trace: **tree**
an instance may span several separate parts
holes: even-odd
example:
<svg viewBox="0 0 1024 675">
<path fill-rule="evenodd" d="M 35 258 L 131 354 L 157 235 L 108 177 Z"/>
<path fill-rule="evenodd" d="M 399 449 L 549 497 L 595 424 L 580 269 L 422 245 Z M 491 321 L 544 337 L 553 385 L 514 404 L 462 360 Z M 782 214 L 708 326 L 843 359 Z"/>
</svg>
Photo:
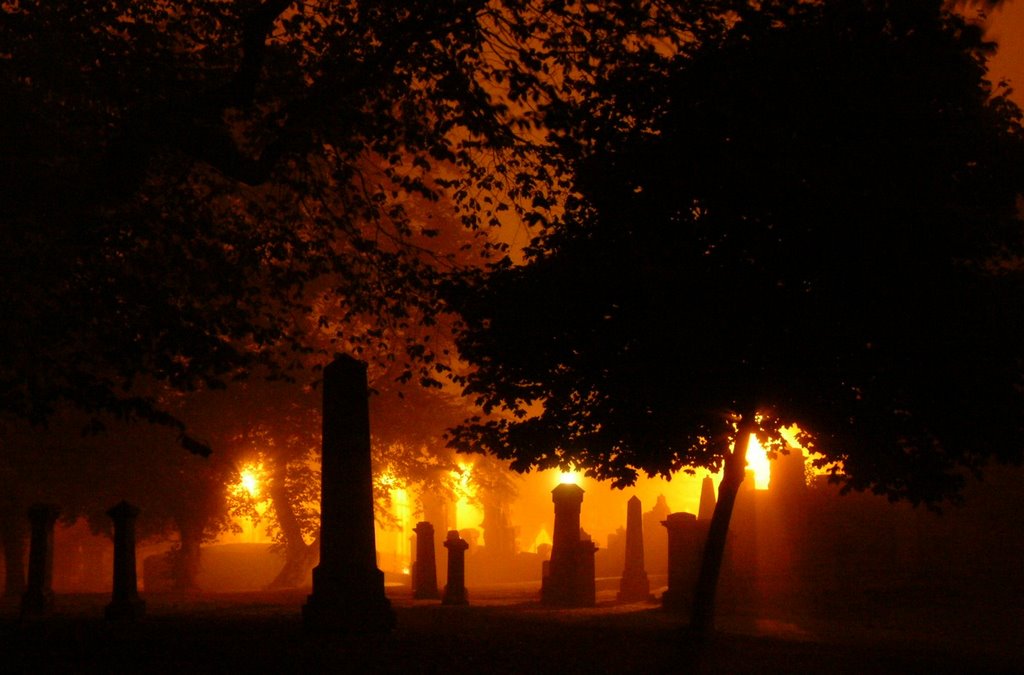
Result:
<svg viewBox="0 0 1024 675">
<path fill-rule="evenodd" d="M 59 506 L 61 523 L 70 524 L 83 518 L 94 534 L 112 535 L 112 522 L 106 511 L 123 499 L 141 508 L 136 527 L 139 541 L 175 540 L 171 584 L 180 589 L 195 589 L 201 543 L 211 540 L 230 525 L 224 489 L 234 470 L 226 454 L 205 458 L 180 451 L 175 433 L 164 427 L 140 423 L 128 424 L 107 419 L 109 434 L 81 434 L 88 421 L 82 413 L 65 409 L 55 414 L 46 429 L 33 428 L 25 422 L 6 425 L 0 445 L 0 477 L 3 481 L 4 500 L 0 500 L 0 521 L 7 531 L 2 542 L 6 559 L 19 562 L 24 556 L 27 542 L 26 513 L 33 503 L 47 503 Z M 7 566 L 8 591 L 13 595 L 19 580 L 25 582 L 16 562 Z"/>
<path fill-rule="evenodd" d="M 517 7 L 480 2 L 372 4 L 264 2 L 77 3 L 6 3 L 0 16 L 0 92 L 5 102 L 0 120 L 0 165 L 3 171 L 0 309 L 11 328 L 0 345 L 0 408 L 5 414 L 41 422 L 63 401 L 94 411 L 175 424 L 137 382 L 151 378 L 183 390 L 221 385 L 236 374 L 262 367 L 283 375 L 308 348 L 293 321 L 320 306 L 319 320 L 339 334 L 336 349 L 376 359 L 385 351 L 428 380 L 440 373 L 423 348 L 403 352 L 401 339 L 391 345 L 388 333 L 437 314 L 436 284 L 453 266 L 445 253 L 430 249 L 437 224 L 419 220 L 406 209 L 410 199 L 453 198 L 464 226 L 476 230 L 499 222 L 496 211 L 540 191 L 525 158 L 532 145 L 518 130 L 531 127 L 531 113 L 510 108 L 508 101 L 538 91 L 539 75 L 517 60 L 504 60 L 498 34 L 516 21 Z M 521 90 L 510 98 L 485 90 L 487 83 L 515 76 Z M 310 291 L 326 295 L 326 306 L 317 304 Z"/>
<path fill-rule="evenodd" d="M 449 366 L 424 336 L 443 308 L 437 290 L 446 277 L 502 246 L 481 235 L 460 260 L 438 241 L 457 242 L 450 225 L 425 215 L 419 205 L 447 200 L 454 208 L 453 224 L 475 235 L 495 226 L 544 223 L 565 187 L 557 156 L 537 128 L 538 109 L 548 101 L 572 97 L 619 53 L 641 59 L 657 45 L 678 49 L 688 26 L 718 27 L 712 2 L 695 9 L 660 0 L 579 5 L 543 0 L 368 2 L 261 0 L 136 3 L 13 2 L 0 6 L 0 312 L 7 328 L 0 336 L 0 420 L 52 421 L 72 406 L 87 413 L 86 426 L 139 419 L 170 426 L 189 450 L 203 454 L 211 450 L 164 401 L 169 390 L 190 393 L 215 389 L 253 373 L 286 379 L 343 351 L 396 371 L 399 378 L 435 385 Z M 319 329 L 333 335 L 327 345 L 308 338 Z"/>
<path fill-rule="evenodd" d="M 10 326 L 0 342 L 0 413 L 43 423 L 63 401 L 92 412 L 147 419 L 184 429 L 136 384 L 151 379 L 185 391 L 219 385 L 260 367 L 285 378 L 310 347 L 294 319 L 308 315 L 337 334 L 333 348 L 369 360 L 401 360 L 416 379 L 434 383 L 446 370 L 429 345 L 406 341 L 404 333 L 418 322 L 433 322 L 442 308 L 437 286 L 464 265 L 433 245 L 446 224 L 420 218 L 410 204 L 448 198 L 456 211 L 455 224 L 477 234 L 518 220 L 542 224 L 556 208 L 565 183 L 559 160 L 538 129 L 539 109 L 552 100 L 575 98 L 606 65 L 691 43 L 691 37 L 725 25 L 718 2 L 691 8 L 656 0 L 605 3 L 602 7 L 536 0 L 370 3 L 263 0 L 148 3 L 144 6 L 104 2 L 6 3 L 0 16 L 0 170 L 6 176 L 0 201 L 0 310 Z M 475 248 L 482 257 L 503 246 L 482 235 Z M 209 450 L 183 434 L 184 444 L 199 453 Z"/>
<path fill-rule="evenodd" d="M 638 471 L 666 475 L 692 467 L 725 468 L 697 591 L 691 628 L 704 635 L 712 626 L 714 592 L 733 501 L 743 479 L 748 436 L 796 420 L 843 489 L 869 489 L 892 498 L 932 504 L 957 493 L 966 472 L 976 472 L 990 459 L 1020 462 L 1024 443 L 1021 371 L 1022 223 L 1018 213 L 1024 189 L 1024 137 L 1019 110 L 985 79 L 985 58 L 992 48 L 975 28 L 936 2 L 764 2 L 738 11 L 733 29 L 652 75 L 627 67 L 610 73 L 604 84 L 613 112 L 599 116 L 573 108 L 558 110 L 560 140 L 576 162 L 576 193 L 563 218 L 535 239 L 525 265 L 501 264 L 477 284 L 456 286 L 451 293 L 466 322 L 458 341 L 461 353 L 475 368 L 465 386 L 491 416 L 456 428 L 453 443 L 509 459 L 518 471 L 572 463 L 620 487 L 632 483 Z"/>
</svg>

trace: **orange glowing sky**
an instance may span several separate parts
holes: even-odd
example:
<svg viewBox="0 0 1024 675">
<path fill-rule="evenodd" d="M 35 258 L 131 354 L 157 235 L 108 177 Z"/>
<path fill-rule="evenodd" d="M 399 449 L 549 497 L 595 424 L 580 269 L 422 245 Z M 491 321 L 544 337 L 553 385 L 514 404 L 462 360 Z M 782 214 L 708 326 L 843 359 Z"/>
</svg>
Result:
<svg viewBox="0 0 1024 675">
<path fill-rule="evenodd" d="M 999 50 L 990 63 L 991 79 L 996 83 L 1000 78 L 1009 80 L 1014 91 L 1011 96 L 1018 105 L 1024 107 L 1024 0 L 1010 0 L 997 9 L 991 10 L 988 16 L 986 36 L 999 44 Z"/>
</svg>

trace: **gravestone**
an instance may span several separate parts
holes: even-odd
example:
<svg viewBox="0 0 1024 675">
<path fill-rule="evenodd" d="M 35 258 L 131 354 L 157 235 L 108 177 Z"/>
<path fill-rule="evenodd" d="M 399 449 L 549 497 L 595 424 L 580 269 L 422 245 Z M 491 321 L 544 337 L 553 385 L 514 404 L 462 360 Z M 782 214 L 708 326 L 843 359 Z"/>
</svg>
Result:
<svg viewBox="0 0 1024 675">
<path fill-rule="evenodd" d="M 668 532 L 668 587 L 662 598 L 662 604 L 665 609 L 676 611 L 689 611 L 692 603 L 693 593 L 700 567 L 704 541 L 707 530 L 707 523 L 698 522 L 695 514 L 680 512 L 670 514 L 663 523 Z"/>
<path fill-rule="evenodd" d="M 134 619 L 143 616 L 145 612 L 145 602 L 139 598 L 137 587 L 135 523 L 140 509 L 123 500 L 106 513 L 114 521 L 114 548 L 112 601 L 105 609 L 105 618 L 110 619 Z"/>
<path fill-rule="evenodd" d="M 320 562 L 313 572 L 313 588 L 303 608 L 304 625 L 308 630 L 340 632 L 383 632 L 394 628 L 394 613 L 384 591 L 384 576 L 377 566 L 374 524 L 367 377 L 366 364 L 342 354 L 323 369 L 321 514 Z"/>
<path fill-rule="evenodd" d="M 711 521 L 716 505 L 716 499 L 713 481 L 710 476 L 706 476 L 702 482 L 699 506 L 697 517 L 698 521 Z"/>
<path fill-rule="evenodd" d="M 624 571 L 621 579 L 618 600 L 625 602 L 633 602 L 649 600 L 651 596 L 648 576 L 646 572 L 645 565 L 641 502 L 638 497 L 632 496 L 627 504 L 627 520 Z"/>
<path fill-rule="evenodd" d="M 552 492 L 552 498 L 555 505 L 555 521 L 551 557 L 544 569 L 541 592 L 541 602 L 550 605 L 569 607 L 593 606 L 595 602 L 594 555 L 597 548 L 589 538 L 581 539 L 580 513 L 584 490 L 576 485 L 567 483 L 558 485 Z"/>
<path fill-rule="evenodd" d="M 469 546 L 468 542 L 461 538 L 456 530 L 450 530 L 443 545 L 448 550 L 447 561 L 447 582 L 444 589 L 442 604 L 449 605 L 468 605 L 468 596 L 465 586 L 465 553 Z"/>
<path fill-rule="evenodd" d="M 46 614 L 52 609 L 54 596 L 52 588 L 53 566 L 54 526 L 60 511 L 55 505 L 35 504 L 27 511 L 31 529 L 27 589 L 21 599 L 21 616 L 37 616 Z"/>
<path fill-rule="evenodd" d="M 418 523 L 414 530 L 416 537 L 416 558 L 412 575 L 413 583 L 413 597 L 417 599 L 436 599 L 440 597 L 437 584 L 436 566 L 434 542 L 434 529 L 431 523 L 423 521 Z"/>
</svg>

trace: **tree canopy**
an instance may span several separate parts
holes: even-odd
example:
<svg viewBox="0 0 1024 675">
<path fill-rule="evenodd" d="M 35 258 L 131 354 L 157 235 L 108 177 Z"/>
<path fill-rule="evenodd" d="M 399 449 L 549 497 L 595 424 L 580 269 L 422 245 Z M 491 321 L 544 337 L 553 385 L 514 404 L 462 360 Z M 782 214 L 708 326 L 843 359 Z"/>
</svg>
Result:
<svg viewBox="0 0 1024 675">
<path fill-rule="evenodd" d="M 418 217 L 409 204 L 448 195 L 455 208 L 450 220 L 471 230 L 497 223 L 497 202 L 511 207 L 529 188 L 530 169 L 521 166 L 531 144 L 519 132 L 531 126 L 529 111 L 512 111 L 510 99 L 484 90 L 487 82 L 512 76 L 522 64 L 497 58 L 491 3 L 298 3 L 270 0 L 262 2 L 4 3 L 0 19 L 0 166 L 5 177 L 0 205 L 0 309 L 8 326 L 0 345 L 0 407 L 7 414 L 42 421 L 61 403 L 169 422 L 152 395 L 134 386 L 151 378 L 184 390 L 223 385 L 224 379 L 261 366 L 279 374 L 309 349 L 300 318 L 335 331 L 334 351 L 351 351 L 367 360 L 402 359 L 424 379 L 439 375 L 429 344 L 401 337 L 404 327 L 432 320 L 438 310 L 433 286 L 458 262 L 430 244 L 442 224 Z M 523 79 L 521 97 L 538 86 L 535 77 Z"/>
<path fill-rule="evenodd" d="M 551 119 L 566 122 L 554 130 L 576 170 L 575 192 L 562 218 L 535 238 L 524 266 L 505 261 L 479 282 L 452 291 L 466 321 L 458 342 L 462 354 L 475 368 L 465 386 L 492 416 L 455 429 L 454 444 L 507 457 L 518 470 L 572 463 L 619 485 L 631 484 L 639 470 L 666 475 L 688 467 L 720 468 L 737 434 L 737 420 L 763 415 L 763 425 L 797 422 L 846 486 L 929 503 L 956 492 L 965 467 L 975 469 L 992 457 L 1020 461 L 1024 441 L 1021 366 L 1024 145 L 1020 110 L 986 80 L 985 59 L 992 49 L 979 30 L 936 2 L 768 2 L 739 10 L 729 32 L 673 59 L 656 73 L 626 64 L 599 83 L 610 102 L 631 101 L 626 115 L 597 115 L 578 107 L 561 108 Z"/>
</svg>

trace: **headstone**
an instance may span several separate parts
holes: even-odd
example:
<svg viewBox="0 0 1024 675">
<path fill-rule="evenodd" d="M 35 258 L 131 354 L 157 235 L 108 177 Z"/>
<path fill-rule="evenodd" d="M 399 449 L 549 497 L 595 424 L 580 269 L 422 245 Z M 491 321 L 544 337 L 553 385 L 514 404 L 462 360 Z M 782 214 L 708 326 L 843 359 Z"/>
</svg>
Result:
<svg viewBox="0 0 1024 675">
<path fill-rule="evenodd" d="M 367 377 L 366 364 L 347 356 L 340 356 L 324 368 L 323 389 L 323 411 L 320 563 L 313 571 L 313 589 L 303 608 L 304 624 L 308 630 L 346 632 L 386 632 L 394 627 L 394 613 L 384 591 L 384 576 L 377 566 L 374 526 Z"/>
<path fill-rule="evenodd" d="M 114 546 L 112 602 L 105 608 L 105 618 L 110 619 L 134 619 L 143 616 L 145 612 L 145 602 L 139 598 L 137 587 L 135 523 L 140 509 L 123 500 L 106 513 L 114 521 Z"/>
<path fill-rule="evenodd" d="M 414 563 L 413 578 L 413 597 L 417 599 L 436 599 L 440 598 L 437 582 L 434 541 L 434 529 L 432 524 L 424 521 L 418 523 L 414 530 L 416 537 L 416 559 Z"/>
<path fill-rule="evenodd" d="M 35 504 L 28 511 L 31 530 L 27 589 L 22 597 L 21 608 L 21 616 L 33 616 L 44 615 L 52 609 L 54 596 L 52 588 L 54 532 L 54 526 L 60 510 L 54 505 Z"/>
<path fill-rule="evenodd" d="M 688 611 L 692 603 L 693 593 L 700 567 L 704 540 L 707 530 L 707 523 L 698 522 L 695 514 L 680 512 L 670 514 L 662 523 L 668 531 L 668 587 L 662 598 L 662 604 L 664 608 L 675 611 Z"/>
<path fill-rule="evenodd" d="M 574 606 L 591 607 L 596 604 L 596 588 L 595 557 L 598 546 L 594 544 L 590 536 L 581 531 L 581 539 L 577 544 L 576 551 L 577 577 L 576 577 Z"/>
<path fill-rule="evenodd" d="M 594 555 L 597 547 L 588 539 L 582 540 L 580 534 L 580 513 L 584 490 L 575 484 L 561 484 L 552 491 L 555 513 L 554 533 L 550 560 L 542 580 L 541 601 L 545 604 L 570 607 L 591 606 L 595 605 Z"/>
<path fill-rule="evenodd" d="M 706 476 L 702 482 L 699 506 L 697 517 L 698 521 L 711 521 L 716 505 L 716 500 L 714 486 L 711 476 Z"/>
<path fill-rule="evenodd" d="M 16 507 L 14 497 L 8 493 L 0 494 L 0 506 L 0 547 L 3 551 L 4 586 L 3 599 L 20 600 L 26 591 L 26 574 L 25 563 L 28 534 L 23 513 L 20 508 Z"/>
<path fill-rule="evenodd" d="M 645 563 L 650 574 L 662 576 L 667 576 L 668 545 L 666 532 L 661 524 L 672 511 L 664 495 L 658 494 L 654 506 L 643 514 L 642 522 L 644 534 Z"/>
<path fill-rule="evenodd" d="M 465 553 L 469 546 L 468 542 L 461 538 L 456 530 L 450 530 L 443 545 L 448 551 L 447 579 L 441 604 L 450 605 L 463 605 L 468 604 L 468 596 L 465 586 Z"/>
<path fill-rule="evenodd" d="M 618 594 L 618 600 L 625 602 L 635 602 L 651 599 L 649 581 L 645 566 L 641 500 L 634 495 L 627 503 L 627 519 L 624 569 L 620 584 L 620 590 Z"/>
</svg>

